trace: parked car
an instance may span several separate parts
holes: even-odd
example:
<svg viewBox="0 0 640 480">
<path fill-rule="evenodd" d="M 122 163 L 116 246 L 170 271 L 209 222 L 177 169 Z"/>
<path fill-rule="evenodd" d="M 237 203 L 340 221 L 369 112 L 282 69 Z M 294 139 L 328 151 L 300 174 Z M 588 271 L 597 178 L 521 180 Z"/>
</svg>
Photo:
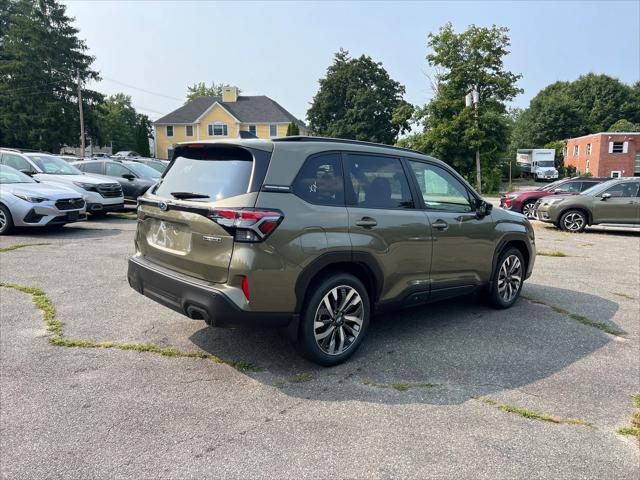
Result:
<svg viewBox="0 0 640 480">
<path fill-rule="evenodd" d="M 92 158 L 97 159 L 107 159 L 111 158 L 111 155 L 107 153 L 99 152 L 95 153 L 93 153 Z"/>
<path fill-rule="evenodd" d="M 133 160 L 144 164 L 156 170 L 161 174 L 165 171 L 169 164 L 168 161 L 153 159 L 145 158 L 137 158 Z"/>
<path fill-rule="evenodd" d="M 597 184 L 610 179 L 607 177 L 576 177 L 562 179 L 536 189 L 517 191 L 513 191 L 503 194 L 500 199 L 500 207 L 521 213 L 530 218 L 535 218 L 534 211 L 534 207 L 538 199 L 551 195 L 558 195 L 577 194 Z"/>
<path fill-rule="evenodd" d="M 0 164 L 0 235 L 10 234 L 15 226 L 22 227 L 38 227 L 58 225 L 62 225 L 86 219 L 85 201 L 76 191 L 60 186 L 41 183 L 7 165 Z"/>
<path fill-rule="evenodd" d="M 536 207 L 539 220 L 550 223 L 568 232 L 582 232 L 586 226 L 606 224 L 629 225 L 640 225 L 640 177 L 630 177 L 610 180 L 596 185 L 576 196 L 564 196 L 546 197 L 541 199 Z"/>
<path fill-rule="evenodd" d="M 160 173 L 156 170 L 144 164 L 133 161 L 124 161 L 96 160 L 79 162 L 72 164 L 77 168 L 86 173 L 103 175 L 119 182 L 122 188 L 125 200 L 136 202 L 138 197 L 142 195 L 147 189 L 157 182 L 160 177 Z"/>
<path fill-rule="evenodd" d="M 121 210 L 125 204 L 120 184 L 106 178 L 87 175 L 63 160 L 47 154 L 28 152 L 21 152 L 1 149 L 0 154 L 0 164 L 10 166 L 44 183 L 62 185 L 81 193 L 87 204 L 87 211 L 93 215 L 103 215 L 110 211 Z"/>
<path fill-rule="evenodd" d="M 134 151 L 120 151 L 115 153 L 112 157 L 117 158 L 125 158 L 129 159 L 134 158 L 138 158 L 142 156 L 138 153 Z"/>
<path fill-rule="evenodd" d="M 492 209 L 457 172 L 443 162 L 413 151 L 364 142 L 306 137 L 286 137 L 269 140 L 234 140 L 178 144 L 172 163 L 159 183 L 140 197 L 134 256 L 129 259 L 128 280 L 134 289 L 160 303 L 194 319 L 203 319 L 211 326 L 283 326 L 304 356 L 321 365 L 335 365 L 349 358 L 363 340 L 372 312 L 425 303 L 478 291 L 496 308 L 508 308 L 517 300 L 524 280 L 530 276 L 535 260 L 534 230 L 525 216 L 500 209 Z"/>
<path fill-rule="evenodd" d="M 83 158 L 74 156 L 72 155 L 55 155 L 56 158 L 59 158 L 69 163 L 71 163 L 83 160 Z"/>
</svg>

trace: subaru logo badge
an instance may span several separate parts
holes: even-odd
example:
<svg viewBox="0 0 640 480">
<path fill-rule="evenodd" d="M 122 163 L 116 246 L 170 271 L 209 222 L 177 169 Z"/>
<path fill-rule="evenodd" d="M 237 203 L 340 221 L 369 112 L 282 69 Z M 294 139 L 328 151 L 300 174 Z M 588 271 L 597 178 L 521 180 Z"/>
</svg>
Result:
<svg viewBox="0 0 640 480">
<path fill-rule="evenodd" d="M 158 205 L 161 211 L 166 211 L 168 210 L 168 206 L 167 203 L 163 202 L 159 202 Z"/>
</svg>

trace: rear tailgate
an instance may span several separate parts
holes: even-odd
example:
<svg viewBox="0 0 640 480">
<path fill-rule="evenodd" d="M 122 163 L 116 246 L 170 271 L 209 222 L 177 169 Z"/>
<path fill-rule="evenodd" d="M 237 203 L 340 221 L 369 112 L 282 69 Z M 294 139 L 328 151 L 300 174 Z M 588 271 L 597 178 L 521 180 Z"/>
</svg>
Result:
<svg viewBox="0 0 640 480">
<path fill-rule="evenodd" d="M 226 283 L 234 245 L 234 235 L 209 217 L 214 209 L 253 207 L 269 161 L 269 152 L 237 147 L 214 145 L 191 150 L 177 148 L 175 158 L 158 185 L 139 199 L 137 240 L 137 249 L 143 257 L 166 268 L 213 283 Z M 190 194 L 198 194 L 208 198 L 186 198 Z"/>
</svg>

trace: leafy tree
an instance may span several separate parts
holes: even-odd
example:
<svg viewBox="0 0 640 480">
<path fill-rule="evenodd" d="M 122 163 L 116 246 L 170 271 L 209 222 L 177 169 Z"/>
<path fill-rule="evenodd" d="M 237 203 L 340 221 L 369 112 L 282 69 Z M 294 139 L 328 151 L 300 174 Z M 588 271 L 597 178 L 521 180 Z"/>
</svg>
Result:
<svg viewBox="0 0 640 480">
<path fill-rule="evenodd" d="M 208 86 L 203 82 L 199 82 L 189 86 L 187 86 L 187 92 L 186 103 L 187 103 L 196 98 L 206 96 L 217 96 L 221 97 L 225 87 L 232 87 L 232 85 L 225 83 L 218 83 L 212 82 L 210 86 Z M 242 90 L 238 89 L 238 94 L 240 94 Z"/>
<path fill-rule="evenodd" d="M 295 136 L 300 135 L 300 131 L 299 127 L 297 123 L 292 121 L 293 122 L 290 122 L 287 128 L 286 136 Z"/>
<path fill-rule="evenodd" d="M 151 157 L 149 142 L 149 139 L 152 138 L 151 129 L 151 122 L 147 116 L 143 114 L 138 114 L 137 116 L 138 120 L 135 133 L 135 142 L 134 150 L 144 157 Z"/>
<path fill-rule="evenodd" d="M 137 133 L 139 120 L 139 116 L 131 104 L 131 97 L 122 93 L 118 93 L 107 98 L 105 102 L 100 106 L 97 115 L 97 123 L 100 134 L 100 141 L 107 145 L 112 144 L 114 153 L 121 150 L 137 150 L 139 142 Z"/>
<path fill-rule="evenodd" d="M 417 111 L 415 119 L 423 128 L 422 132 L 404 139 L 400 143 L 436 156 L 450 164 L 470 179 L 475 169 L 475 149 L 480 149 L 483 168 L 486 172 L 487 180 L 495 184 L 496 166 L 505 149 L 512 122 L 507 115 L 506 102 L 510 101 L 521 91 L 516 85 L 521 76 L 504 69 L 503 59 L 509 52 L 510 41 L 507 28 L 499 27 L 484 28 L 472 25 L 463 33 L 456 33 L 449 22 L 436 34 L 428 35 L 428 45 L 433 51 L 426 56 L 430 66 L 436 70 L 435 80 L 435 95 L 427 105 Z M 473 86 L 479 93 L 479 103 L 476 110 L 465 106 L 465 96 Z"/>
<path fill-rule="evenodd" d="M 335 54 L 333 64 L 328 67 L 326 77 L 319 80 L 320 86 L 307 113 L 310 129 L 317 135 L 392 144 L 397 140 L 399 134 L 410 130 L 409 121 L 413 108 L 403 99 L 405 87 L 391 78 L 380 62 L 376 62 L 368 56 L 363 55 L 358 58 L 351 58 L 346 50 L 342 49 Z"/>
<path fill-rule="evenodd" d="M 625 119 L 621 119 L 616 122 L 607 129 L 606 130 L 610 132 L 640 132 L 640 124 L 631 122 Z"/>
<path fill-rule="evenodd" d="M 90 68 L 94 59 L 88 55 L 86 44 L 77 37 L 78 31 L 72 24 L 72 19 L 65 14 L 66 8 L 55 0 L 0 0 L 0 86 L 0 141 L 7 146 L 41 149 L 57 152 L 63 144 L 77 145 L 79 141 L 79 126 L 77 98 L 77 73 L 82 82 L 98 79 L 98 73 Z M 99 93 L 83 89 L 83 99 L 87 111 L 103 98 Z"/>
</svg>

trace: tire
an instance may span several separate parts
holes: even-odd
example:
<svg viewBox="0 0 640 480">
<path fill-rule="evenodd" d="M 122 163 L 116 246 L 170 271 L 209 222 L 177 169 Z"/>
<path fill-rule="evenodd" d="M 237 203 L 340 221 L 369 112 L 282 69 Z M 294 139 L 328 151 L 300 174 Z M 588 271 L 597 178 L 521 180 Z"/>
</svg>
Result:
<svg viewBox="0 0 640 480">
<path fill-rule="evenodd" d="M 499 309 L 505 309 L 511 307 L 519 298 L 524 280 L 525 270 L 525 265 L 522 253 L 516 248 L 512 248 L 507 249 L 500 255 L 493 274 L 488 296 L 489 304 L 493 307 Z"/>
<path fill-rule="evenodd" d="M 0 204 L 0 235 L 7 235 L 12 233 L 14 229 L 14 225 L 11 214 L 7 207 Z"/>
<path fill-rule="evenodd" d="M 301 314 L 299 335 L 296 347 L 303 356 L 314 363 L 324 366 L 333 366 L 344 362 L 354 354 L 366 333 L 369 324 L 371 308 L 368 292 L 362 282 L 354 276 L 346 273 L 336 273 L 320 279 L 311 286 Z M 333 311 L 329 312 L 327 306 L 331 306 Z M 337 316 L 335 310 L 339 310 Z"/>
<path fill-rule="evenodd" d="M 561 230 L 566 231 L 572 233 L 577 233 L 582 232 L 587 225 L 587 216 L 583 211 L 579 210 L 569 210 L 561 215 L 559 223 Z"/>
<path fill-rule="evenodd" d="M 537 219 L 533 216 L 533 212 L 536 202 L 535 200 L 533 201 L 526 201 L 526 202 L 522 204 L 521 213 L 527 217 L 529 219 Z"/>
</svg>

